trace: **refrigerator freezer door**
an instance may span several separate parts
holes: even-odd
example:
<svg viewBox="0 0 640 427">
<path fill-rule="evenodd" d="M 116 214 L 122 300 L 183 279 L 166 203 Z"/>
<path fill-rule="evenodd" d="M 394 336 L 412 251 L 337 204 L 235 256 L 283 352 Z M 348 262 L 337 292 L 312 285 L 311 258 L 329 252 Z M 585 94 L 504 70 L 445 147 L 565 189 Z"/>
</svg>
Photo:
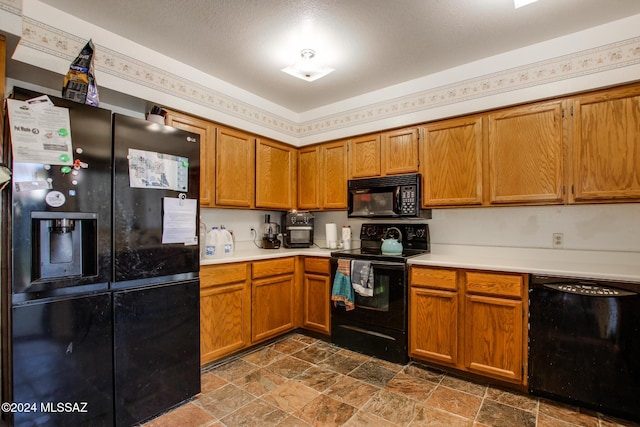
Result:
<svg viewBox="0 0 640 427">
<path fill-rule="evenodd" d="M 128 426 L 158 414 L 200 392 L 199 306 L 199 280 L 187 281 L 114 292 L 115 392 L 116 426 Z"/>
<path fill-rule="evenodd" d="M 163 243 L 163 198 L 177 198 L 183 193 L 187 199 L 199 200 L 199 136 L 185 131 L 135 118 L 114 114 L 113 121 L 114 149 L 114 282 L 124 282 L 165 277 L 199 272 L 199 244 Z M 194 239 L 198 232 L 198 212 L 195 213 Z"/>
<path fill-rule="evenodd" d="M 34 410 L 14 413 L 14 425 L 99 426 L 113 426 L 113 384 L 112 357 L 111 294 L 105 293 L 89 296 L 26 304 L 14 307 L 13 312 L 13 397 L 5 396 L 5 400 L 24 403 L 31 402 L 37 406 Z M 77 407 L 58 407 L 59 403 L 77 404 Z"/>
</svg>

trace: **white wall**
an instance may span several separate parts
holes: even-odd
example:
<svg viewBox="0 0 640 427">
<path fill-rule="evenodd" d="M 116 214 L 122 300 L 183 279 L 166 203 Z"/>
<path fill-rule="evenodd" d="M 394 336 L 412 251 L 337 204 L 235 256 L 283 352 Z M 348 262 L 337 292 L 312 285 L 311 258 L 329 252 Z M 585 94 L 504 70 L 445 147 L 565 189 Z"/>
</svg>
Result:
<svg viewBox="0 0 640 427">
<path fill-rule="evenodd" d="M 523 247 L 538 248 L 552 248 L 552 233 L 564 233 L 564 249 L 572 249 L 640 252 L 640 204 L 616 204 L 565 206 L 513 207 L 442 209 L 433 211 L 433 219 L 429 221 L 432 243 Z"/>
<path fill-rule="evenodd" d="M 552 248 L 552 233 L 564 233 L 564 249 L 640 252 L 640 203 L 635 203 L 567 206 L 501 207 L 434 209 L 430 220 L 425 220 L 429 225 L 432 244 L 448 244 L 537 248 Z M 235 231 L 237 241 L 251 241 L 250 227 L 257 227 L 258 233 L 266 211 L 205 209 L 201 210 L 203 220 L 208 226 L 224 224 Z M 315 212 L 315 243 L 325 248 L 325 224 L 331 222 L 341 225 L 351 225 L 356 241 L 362 221 L 348 219 L 345 211 L 335 212 Z M 270 212 L 273 219 L 279 220 L 279 213 Z"/>
</svg>

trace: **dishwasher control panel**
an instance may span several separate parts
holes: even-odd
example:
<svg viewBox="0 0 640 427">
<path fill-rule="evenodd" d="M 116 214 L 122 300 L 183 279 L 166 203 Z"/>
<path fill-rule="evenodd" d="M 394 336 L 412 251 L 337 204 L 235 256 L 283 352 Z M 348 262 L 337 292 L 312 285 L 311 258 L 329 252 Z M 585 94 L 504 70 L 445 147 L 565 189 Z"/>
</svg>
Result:
<svg viewBox="0 0 640 427">
<path fill-rule="evenodd" d="M 636 295 L 635 292 L 603 286 L 587 283 L 551 283 L 543 285 L 548 288 L 564 292 L 575 294 L 591 296 L 612 296 L 616 297 L 621 296 L 627 296 Z"/>
</svg>

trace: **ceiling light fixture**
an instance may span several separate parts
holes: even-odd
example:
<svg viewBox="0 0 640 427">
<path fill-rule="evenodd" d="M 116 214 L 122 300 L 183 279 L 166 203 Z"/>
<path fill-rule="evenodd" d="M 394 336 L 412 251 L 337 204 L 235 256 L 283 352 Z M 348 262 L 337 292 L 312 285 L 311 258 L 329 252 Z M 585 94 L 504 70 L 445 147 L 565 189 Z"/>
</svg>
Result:
<svg viewBox="0 0 640 427">
<path fill-rule="evenodd" d="M 538 1 L 539 0 L 514 0 L 514 5 L 516 9 Z"/>
<path fill-rule="evenodd" d="M 320 64 L 315 57 L 315 51 L 311 49 L 303 49 L 300 54 L 302 58 L 287 67 L 282 69 L 281 71 L 298 78 L 311 82 L 325 76 L 334 71 L 334 69 Z"/>
</svg>

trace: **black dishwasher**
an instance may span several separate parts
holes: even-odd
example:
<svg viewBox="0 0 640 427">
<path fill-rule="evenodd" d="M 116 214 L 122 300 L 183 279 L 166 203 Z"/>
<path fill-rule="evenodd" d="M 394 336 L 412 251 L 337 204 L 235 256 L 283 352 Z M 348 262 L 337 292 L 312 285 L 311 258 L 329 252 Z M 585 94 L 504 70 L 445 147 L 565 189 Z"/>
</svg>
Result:
<svg viewBox="0 0 640 427">
<path fill-rule="evenodd" d="M 535 395 L 552 398 L 636 421 L 640 419 L 640 283 L 597 281 L 533 275 L 530 282 L 529 302 L 529 391 Z"/>
</svg>

